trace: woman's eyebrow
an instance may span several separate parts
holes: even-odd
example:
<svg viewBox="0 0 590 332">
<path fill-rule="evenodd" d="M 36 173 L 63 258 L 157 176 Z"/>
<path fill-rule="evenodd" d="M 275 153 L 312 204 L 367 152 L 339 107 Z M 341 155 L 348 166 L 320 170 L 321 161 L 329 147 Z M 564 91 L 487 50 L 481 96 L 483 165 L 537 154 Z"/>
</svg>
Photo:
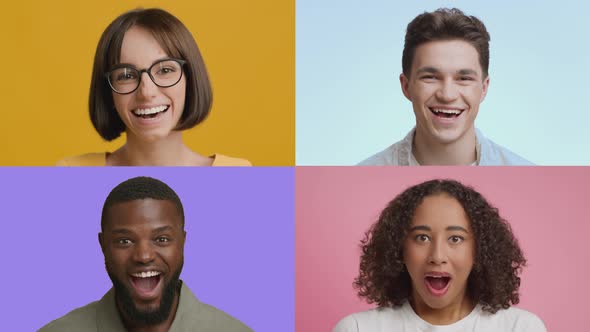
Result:
<svg viewBox="0 0 590 332">
<path fill-rule="evenodd" d="M 460 226 L 449 226 L 445 229 L 448 231 L 461 231 L 466 233 L 470 233 L 464 227 Z"/>
<path fill-rule="evenodd" d="M 418 225 L 410 228 L 409 232 L 411 232 L 419 230 L 426 231 L 430 231 L 432 230 L 430 226 L 422 225 Z M 448 231 L 461 231 L 466 233 L 470 233 L 464 227 L 460 226 L 449 226 L 445 229 Z"/>
<path fill-rule="evenodd" d="M 135 69 L 139 69 L 138 67 L 133 64 L 129 63 L 119 63 L 113 66 L 114 69 L 124 67 L 131 67 Z M 156 63 L 166 60 L 170 60 L 175 59 L 168 56 L 160 58 L 159 58 L 152 62 L 150 66 L 155 64 Z"/>
<path fill-rule="evenodd" d="M 166 60 L 169 60 L 176 59 L 168 56 L 164 56 L 166 57 L 159 58 L 152 62 L 152 65 L 159 62 Z"/>
<path fill-rule="evenodd" d="M 119 64 L 115 64 L 112 68 L 112 70 L 125 67 L 130 67 L 136 69 L 138 68 L 134 65 L 129 63 L 117 63 Z"/>
<path fill-rule="evenodd" d="M 409 231 L 412 232 L 417 230 L 430 231 L 431 231 L 431 228 L 429 226 L 423 225 L 417 225 L 419 226 L 415 226 L 411 227 Z"/>
</svg>

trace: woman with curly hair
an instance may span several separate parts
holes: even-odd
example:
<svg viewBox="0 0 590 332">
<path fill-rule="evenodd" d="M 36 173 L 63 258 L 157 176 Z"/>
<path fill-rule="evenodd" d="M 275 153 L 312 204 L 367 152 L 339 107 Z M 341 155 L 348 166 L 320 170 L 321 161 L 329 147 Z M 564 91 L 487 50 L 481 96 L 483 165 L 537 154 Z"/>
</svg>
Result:
<svg viewBox="0 0 590 332">
<path fill-rule="evenodd" d="M 432 180 L 411 187 L 396 197 L 382 212 L 377 222 L 370 228 L 361 244 L 362 252 L 359 275 L 353 282 L 359 296 L 371 303 L 376 303 L 378 308 L 350 315 L 341 320 L 333 332 L 424 331 L 476 331 L 480 332 L 519 331 L 542 332 L 547 330 L 542 321 L 532 313 L 510 306 L 519 303 L 520 272 L 526 261 L 507 221 L 501 218 L 497 209 L 490 205 L 483 196 L 473 189 L 453 180 Z"/>
</svg>

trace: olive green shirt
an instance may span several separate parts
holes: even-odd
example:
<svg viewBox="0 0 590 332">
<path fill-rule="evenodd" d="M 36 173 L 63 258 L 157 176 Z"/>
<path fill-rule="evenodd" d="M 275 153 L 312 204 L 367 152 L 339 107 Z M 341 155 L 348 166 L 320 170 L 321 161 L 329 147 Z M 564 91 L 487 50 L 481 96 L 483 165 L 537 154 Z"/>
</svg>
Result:
<svg viewBox="0 0 590 332">
<path fill-rule="evenodd" d="M 181 288 L 179 302 L 176 313 L 169 332 L 195 331 L 211 332 L 215 331 L 240 332 L 253 332 L 246 325 L 222 311 L 204 303 L 200 303 L 183 281 Z M 41 328 L 39 332 L 69 331 L 84 332 L 126 332 L 115 303 L 114 289 L 111 288 L 101 300 L 93 302 L 83 307 L 74 310 L 62 317 L 53 321 Z"/>
</svg>

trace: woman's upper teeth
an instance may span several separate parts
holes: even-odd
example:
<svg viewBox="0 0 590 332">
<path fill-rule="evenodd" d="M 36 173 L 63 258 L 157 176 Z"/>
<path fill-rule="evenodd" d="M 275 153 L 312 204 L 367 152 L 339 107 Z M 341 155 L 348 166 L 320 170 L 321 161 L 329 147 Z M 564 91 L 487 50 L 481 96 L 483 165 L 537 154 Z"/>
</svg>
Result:
<svg viewBox="0 0 590 332">
<path fill-rule="evenodd" d="M 143 109 L 139 108 L 135 110 L 132 112 L 138 115 L 147 115 L 156 113 L 164 111 L 167 107 L 168 106 L 163 105 L 161 106 Z"/>
</svg>

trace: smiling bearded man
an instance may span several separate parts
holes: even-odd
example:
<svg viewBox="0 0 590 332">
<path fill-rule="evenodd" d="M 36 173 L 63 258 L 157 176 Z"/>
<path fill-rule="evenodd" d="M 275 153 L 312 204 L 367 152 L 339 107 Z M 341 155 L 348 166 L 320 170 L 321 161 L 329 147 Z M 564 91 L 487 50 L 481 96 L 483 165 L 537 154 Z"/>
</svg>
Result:
<svg viewBox="0 0 590 332">
<path fill-rule="evenodd" d="M 99 242 L 104 255 L 106 270 L 114 285 L 101 300 L 75 310 L 43 327 L 40 332 L 63 331 L 94 331 L 98 332 L 137 331 L 185 331 L 189 330 L 208 331 L 252 331 L 246 325 L 216 308 L 199 302 L 187 286 L 179 279 L 184 261 L 184 246 L 186 235 L 184 228 L 184 211 L 180 199 L 172 189 L 161 181 L 147 177 L 138 177 L 125 181 L 114 188 L 108 196 L 103 206 Z"/>
</svg>

